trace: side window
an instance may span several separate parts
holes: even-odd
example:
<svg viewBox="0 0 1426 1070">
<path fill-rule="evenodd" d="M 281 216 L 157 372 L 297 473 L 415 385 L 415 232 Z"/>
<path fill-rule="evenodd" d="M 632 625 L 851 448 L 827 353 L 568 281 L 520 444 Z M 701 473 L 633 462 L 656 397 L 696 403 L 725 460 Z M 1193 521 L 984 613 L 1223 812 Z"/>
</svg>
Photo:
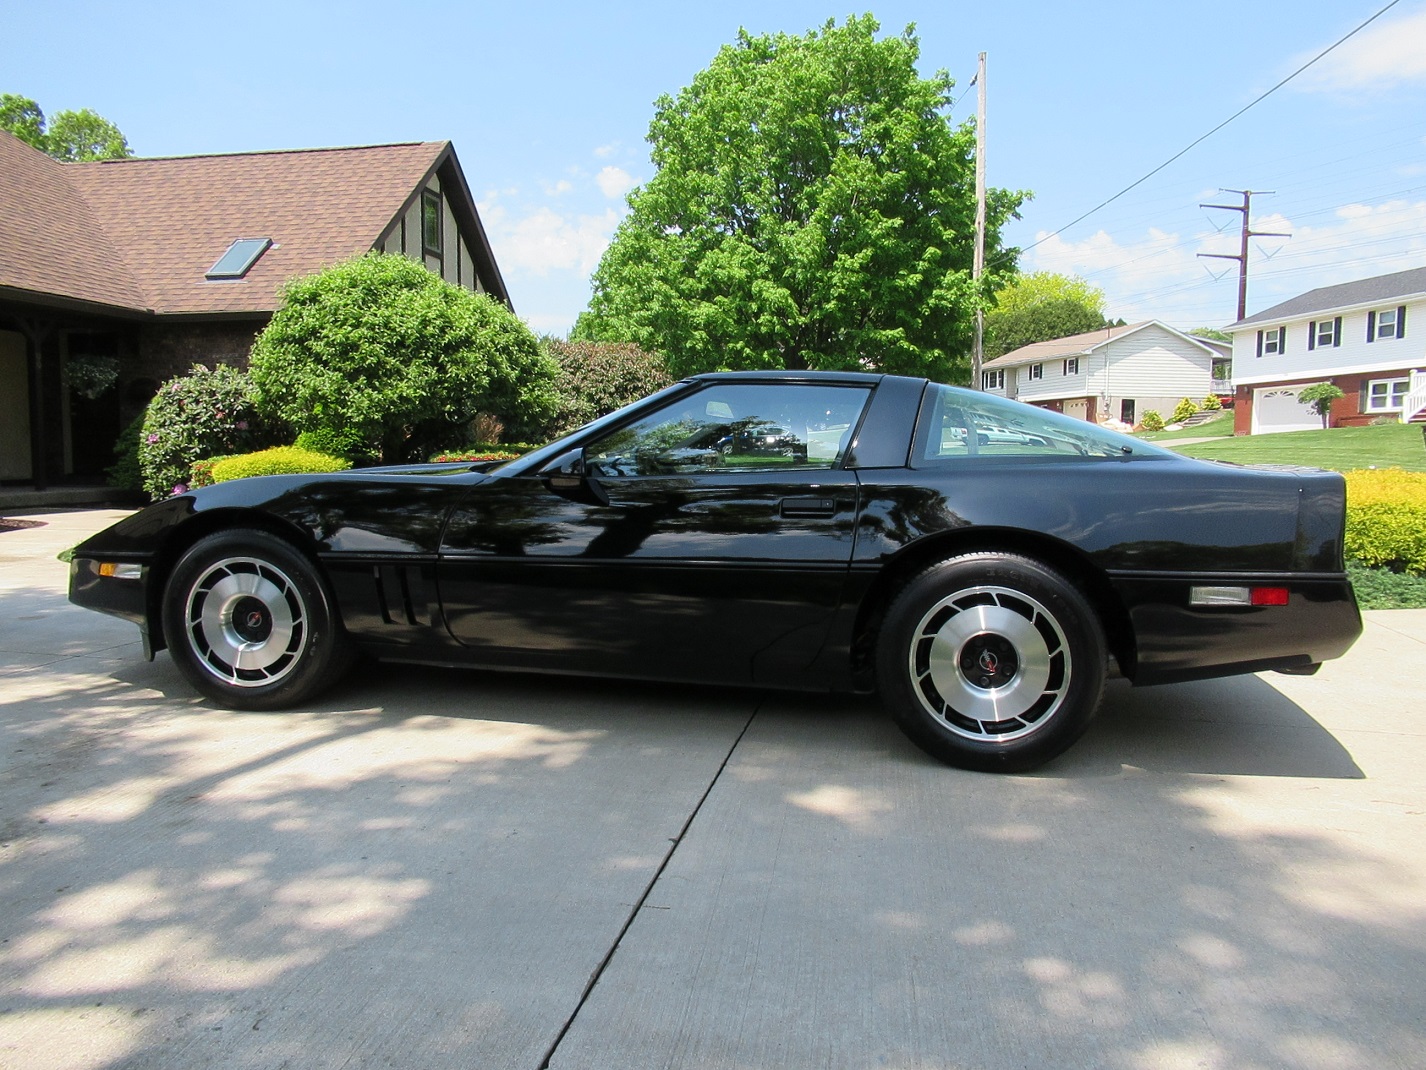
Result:
<svg viewBox="0 0 1426 1070">
<path fill-rule="evenodd" d="M 1044 409 L 1019 404 L 988 394 L 934 384 L 923 407 L 914 448 L 915 466 L 997 457 L 1119 458 L 1128 455 L 1164 455 L 1165 450 L 1103 429 L 1086 421 Z"/>
<path fill-rule="evenodd" d="M 692 474 L 711 471 L 828 469 L 840 464 L 869 395 L 867 388 L 785 384 L 717 383 L 665 407 L 634 424 L 607 434 L 586 447 L 585 458 L 593 474 L 605 476 Z"/>
</svg>

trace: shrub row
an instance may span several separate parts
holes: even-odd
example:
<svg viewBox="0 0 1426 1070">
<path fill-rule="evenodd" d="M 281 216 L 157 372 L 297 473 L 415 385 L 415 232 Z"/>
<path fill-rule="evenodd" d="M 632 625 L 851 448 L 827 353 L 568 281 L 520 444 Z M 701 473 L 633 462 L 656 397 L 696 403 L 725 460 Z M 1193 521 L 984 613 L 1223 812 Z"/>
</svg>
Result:
<svg viewBox="0 0 1426 1070">
<path fill-rule="evenodd" d="M 1407 472 L 1399 468 L 1347 471 L 1347 526 L 1345 540 L 1345 554 L 1367 565 L 1426 575 L 1426 473 Z"/>
</svg>

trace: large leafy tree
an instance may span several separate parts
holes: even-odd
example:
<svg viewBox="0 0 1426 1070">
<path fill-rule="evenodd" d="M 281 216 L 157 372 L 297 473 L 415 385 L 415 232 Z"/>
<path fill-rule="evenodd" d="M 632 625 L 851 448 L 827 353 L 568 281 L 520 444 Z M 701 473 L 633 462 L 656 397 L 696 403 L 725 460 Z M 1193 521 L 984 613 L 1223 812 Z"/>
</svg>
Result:
<svg viewBox="0 0 1426 1070">
<path fill-rule="evenodd" d="M 1001 289 L 985 318 L 985 349 L 987 357 L 993 358 L 1027 345 L 1095 330 L 1105 325 L 1103 291 L 1080 278 L 1049 272 L 1037 272 L 1020 276 Z"/>
<path fill-rule="evenodd" d="M 594 274 L 592 303 L 575 328 L 576 339 L 632 343 L 664 355 L 672 373 L 763 368 L 876 369 L 941 377 L 964 376 L 974 312 L 982 297 L 971 278 L 974 208 L 974 131 L 947 118 L 952 82 L 943 72 L 922 79 L 915 70 L 920 48 L 913 31 L 878 40 L 878 23 L 868 15 L 800 36 L 739 34 L 685 90 L 659 99 L 649 133 L 656 175 L 628 198 L 630 209 Z M 996 256 L 1000 226 L 1018 207 L 1024 195 L 996 190 L 989 196 L 987 248 Z"/>
<path fill-rule="evenodd" d="M 470 422 L 479 414 L 495 415 L 516 438 L 550 421 L 557 407 L 555 363 L 542 353 L 534 334 L 505 307 L 490 297 L 453 286 L 404 256 L 372 253 L 286 284 L 283 304 L 255 342 L 250 364 L 260 409 L 304 432 L 326 432 L 390 463 L 424 458 L 427 453 L 465 441 Z"/>
<path fill-rule="evenodd" d="M 29 145 L 61 161 L 86 161 L 125 158 L 133 155 L 124 136 L 118 127 L 89 109 L 57 112 L 50 120 L 47 129 L 44 113 L 33 100 L 14 94 L 0 94 L 0 129 L 7 130 Z"/>
</svg>

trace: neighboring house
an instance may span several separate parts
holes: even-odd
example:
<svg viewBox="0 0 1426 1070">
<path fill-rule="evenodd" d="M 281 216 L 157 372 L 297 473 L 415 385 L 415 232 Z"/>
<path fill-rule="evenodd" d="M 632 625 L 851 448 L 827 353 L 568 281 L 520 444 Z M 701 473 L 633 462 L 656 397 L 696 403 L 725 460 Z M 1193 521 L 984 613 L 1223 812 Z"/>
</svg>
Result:
<svg viewBox="0 0 1426 1070">
<path fill-rule="evenodd" d="M 1246 434 L 1321 428 L 1321 417 L 1296 397 L 1304 386 L 1330 380 L 1346 395 L 1332 405 L 1328 420 L 1333 427 L 1367 424 L 1383 418 L 1426 422 L 1426 268 L 1419 268 L 1313 290 L 1230 325 L 1237 390 L 1235 433 Z"/>
<path fill-rule="evenodd" d="M 45 485 L 102 477 L 119 431 L 142 410 L 161 382 L 199 363 L 245 366 L 251 344 L 278 306 L 283 282 L 370 250 L 404 253 L 452 283 L 510 301 L 450 142 L 61 164 L 0 131 L 0 481 Z M 86 369 L 117 370 L 117 382 L 94 398 L 75 387 Z"/>
<path fill-rule="evenodd" d="M 1183 398 L 1201 399 L 1230 385 L 1213 379 L 1214 366 L 1227 360 L 1227 345 L 1188 335 L 1154 320 L 1126 326 L 1112 327 L 1026 346 L 984 364 L 981 389 L 1094 422 L 1112 419 L 1134 426 L 1150 409 L 1166 417 Z"/>
</svg>

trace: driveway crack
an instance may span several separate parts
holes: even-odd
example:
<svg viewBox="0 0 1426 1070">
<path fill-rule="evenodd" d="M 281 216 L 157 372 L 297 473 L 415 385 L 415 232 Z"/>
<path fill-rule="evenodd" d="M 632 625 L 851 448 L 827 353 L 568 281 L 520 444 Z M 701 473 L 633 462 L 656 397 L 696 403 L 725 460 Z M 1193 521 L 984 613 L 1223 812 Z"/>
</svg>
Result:
<svg viewBox="0 0 1426 1070">
<path fill-rule="evenodd" d="M 539 1065 L 539 1070 L 549 1070 L 552 1059 L 617 952 L 623 940 L 648 899 L 714 788 L 721 778 L 738 746 L 752 725 L 762 706 L 758 703 L 739 732 L 676 836 L 670 840 L 668 849 L 643 891 L 630 910 L 613 943 L 592 974 L 573 1010 L 564 1023 Z"/>
</svg>

